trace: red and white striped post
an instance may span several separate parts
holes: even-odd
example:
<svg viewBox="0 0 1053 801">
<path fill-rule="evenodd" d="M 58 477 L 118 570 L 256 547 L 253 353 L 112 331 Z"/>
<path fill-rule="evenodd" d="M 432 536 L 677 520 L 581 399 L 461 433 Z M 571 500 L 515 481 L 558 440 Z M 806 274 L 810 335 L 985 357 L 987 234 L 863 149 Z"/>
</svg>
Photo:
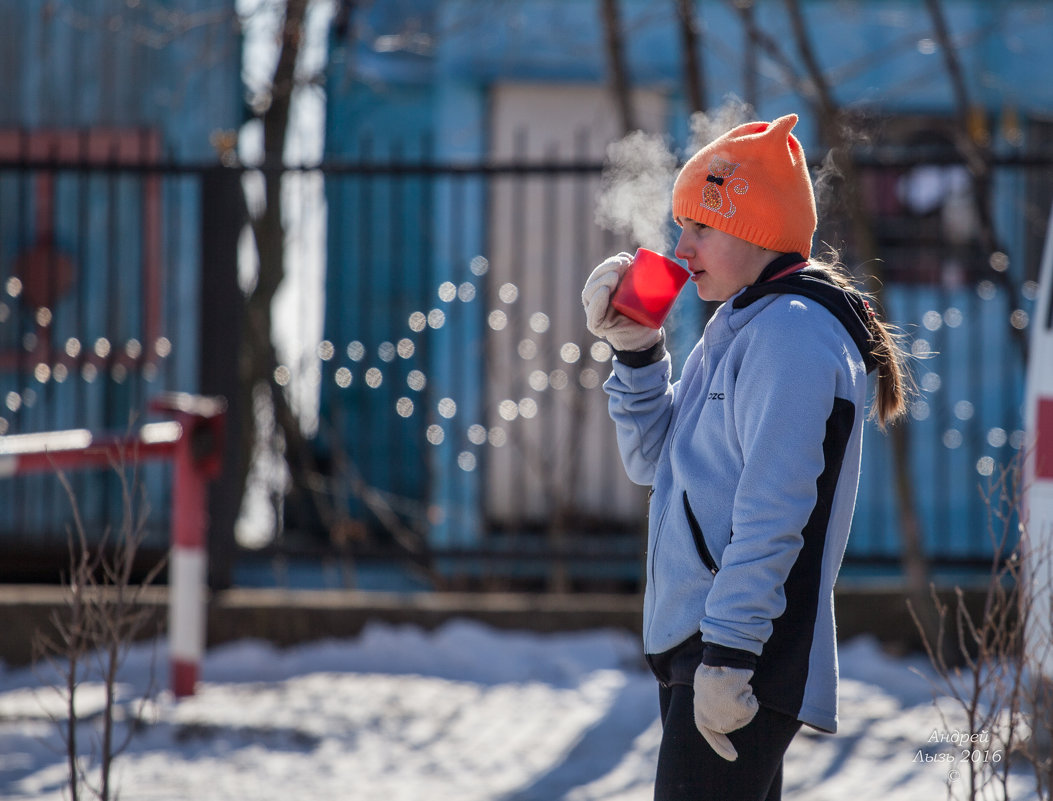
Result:
<svg viewBox="0 0 1053 801">
<path fill-rule="evenodd" d="M 169 646 L 171 665 L 170 686 L 177 697 L 193 695 L 205 646 L 207 567 L 207 483 L 220 472 L 226 407 L 224 399 L 172 393 L 158 397 L 150 403 L 151 410 L 173 414 L 174 421 L 143 425 L 135 434 L 120 436 L 98 436 L 84 429 L 6 436 L 0 436 L 0 478 L 24 474 L 110 466 L 114 464 L 167 459 L 173 462 L 171 529 L 172 548 L 169 569 Z"/>
<path fill-rule="evenodd" d="M 179 395 L 167 395 L 156 400 L 150 405 L 153 410 L 173 413 L 184 432 L 174 447 L 171 528 L 172 544 L 169 565 L 169 652 L 172 690 L 176 698 L 193 695 L 206 642 L 206 594 L 208 571 L 207 547 L 207 483 L 220 472 L 222 439 L 225 416 L 225 403 L 216 399 Z"/>
</svg>

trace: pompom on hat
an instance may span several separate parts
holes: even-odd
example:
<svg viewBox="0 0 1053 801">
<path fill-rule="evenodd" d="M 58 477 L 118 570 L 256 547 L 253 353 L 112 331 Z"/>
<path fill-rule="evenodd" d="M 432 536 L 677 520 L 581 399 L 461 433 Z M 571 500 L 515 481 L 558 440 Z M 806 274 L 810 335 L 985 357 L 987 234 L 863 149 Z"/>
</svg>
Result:
<svg viewBox="0 0 1053 801">
<path fill-rule="evenodd" d="M 806 258 L 810 255 L 812 238 L 818 222 L 812 185 L 803 148 L 791 131 L 799 118 L 790 113 L 771 122 L 749 122 L 732 129 L 700 150 L 687 161 L 675 181 L 672 198 L 673 219 L 686 217 L 773 251 L 799 253 Z"/>
</svg>

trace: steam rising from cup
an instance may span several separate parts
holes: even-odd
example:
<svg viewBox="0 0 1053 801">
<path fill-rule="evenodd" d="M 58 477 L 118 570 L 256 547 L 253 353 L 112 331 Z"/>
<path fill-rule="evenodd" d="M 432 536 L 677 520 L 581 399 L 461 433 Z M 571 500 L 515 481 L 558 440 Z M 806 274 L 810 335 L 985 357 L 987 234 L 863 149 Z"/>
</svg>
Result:
<svg viewBox="0 0 1053 801">
<path fill-rule="evenodd" d="M 616 233 L 629 235 L 638 245 L 659 251 L 666 250 L 669 242 L 670 206 L 671 192 L 677 169 L 677 160 L 662 137 L 637 131 L 608 146 L 607 161 L 596 206 L 596 222 L 601 227 Z"/>
</svg>

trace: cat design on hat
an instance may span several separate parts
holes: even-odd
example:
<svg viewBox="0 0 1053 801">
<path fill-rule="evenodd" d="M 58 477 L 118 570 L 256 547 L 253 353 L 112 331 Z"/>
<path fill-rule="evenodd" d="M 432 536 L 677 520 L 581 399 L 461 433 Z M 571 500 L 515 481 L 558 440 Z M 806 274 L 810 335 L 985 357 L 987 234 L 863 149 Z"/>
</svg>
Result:
<svg viewBox="0 0 1053 801">
<path fill-rule="evenodd" d="M 722 189 L 727 179 L 731 178 L 735 171 L 740 165 L 716 156 L 710 163 L 708 168 L 707 183 L 703 189 L 701 205 L 714 211 L 722 213 L 724 217 L 729 218 L 733 216 L 737 209 L 730 196 L 731 191 L 741 195 L 748 191 L 749 185 L 745 179 L 740 177 L 729 182 L 726 188 Z M 721 210 L 726 202 L 728 207 L 726 211 Z"/>
</svg>

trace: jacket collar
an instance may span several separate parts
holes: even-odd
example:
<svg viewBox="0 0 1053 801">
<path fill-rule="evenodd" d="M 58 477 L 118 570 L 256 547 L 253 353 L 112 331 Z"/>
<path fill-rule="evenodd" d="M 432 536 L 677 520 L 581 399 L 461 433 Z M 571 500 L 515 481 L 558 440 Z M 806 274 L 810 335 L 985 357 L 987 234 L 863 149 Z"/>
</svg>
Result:
<svg viewBox="0 0 1053 801">
<path fill-rule="evenodd" d="M 868 373 L 877 367 L 877 362 L 873 354 L 878 342 L 871 332 L 869 323 L 873 314 L 867 301 L 858 291 L 837 285 L 823 269 L 809 266 L 799 254 L 793 253 L 780 256 L 767 265 L 755 283 L 747 287 L 731 300 L 733 309 L 744 309 L 766 295 L 791 294 L 802 296 L 817 302 L 833 314 L 845 328 L 859 349 Z"/>
</svg>

